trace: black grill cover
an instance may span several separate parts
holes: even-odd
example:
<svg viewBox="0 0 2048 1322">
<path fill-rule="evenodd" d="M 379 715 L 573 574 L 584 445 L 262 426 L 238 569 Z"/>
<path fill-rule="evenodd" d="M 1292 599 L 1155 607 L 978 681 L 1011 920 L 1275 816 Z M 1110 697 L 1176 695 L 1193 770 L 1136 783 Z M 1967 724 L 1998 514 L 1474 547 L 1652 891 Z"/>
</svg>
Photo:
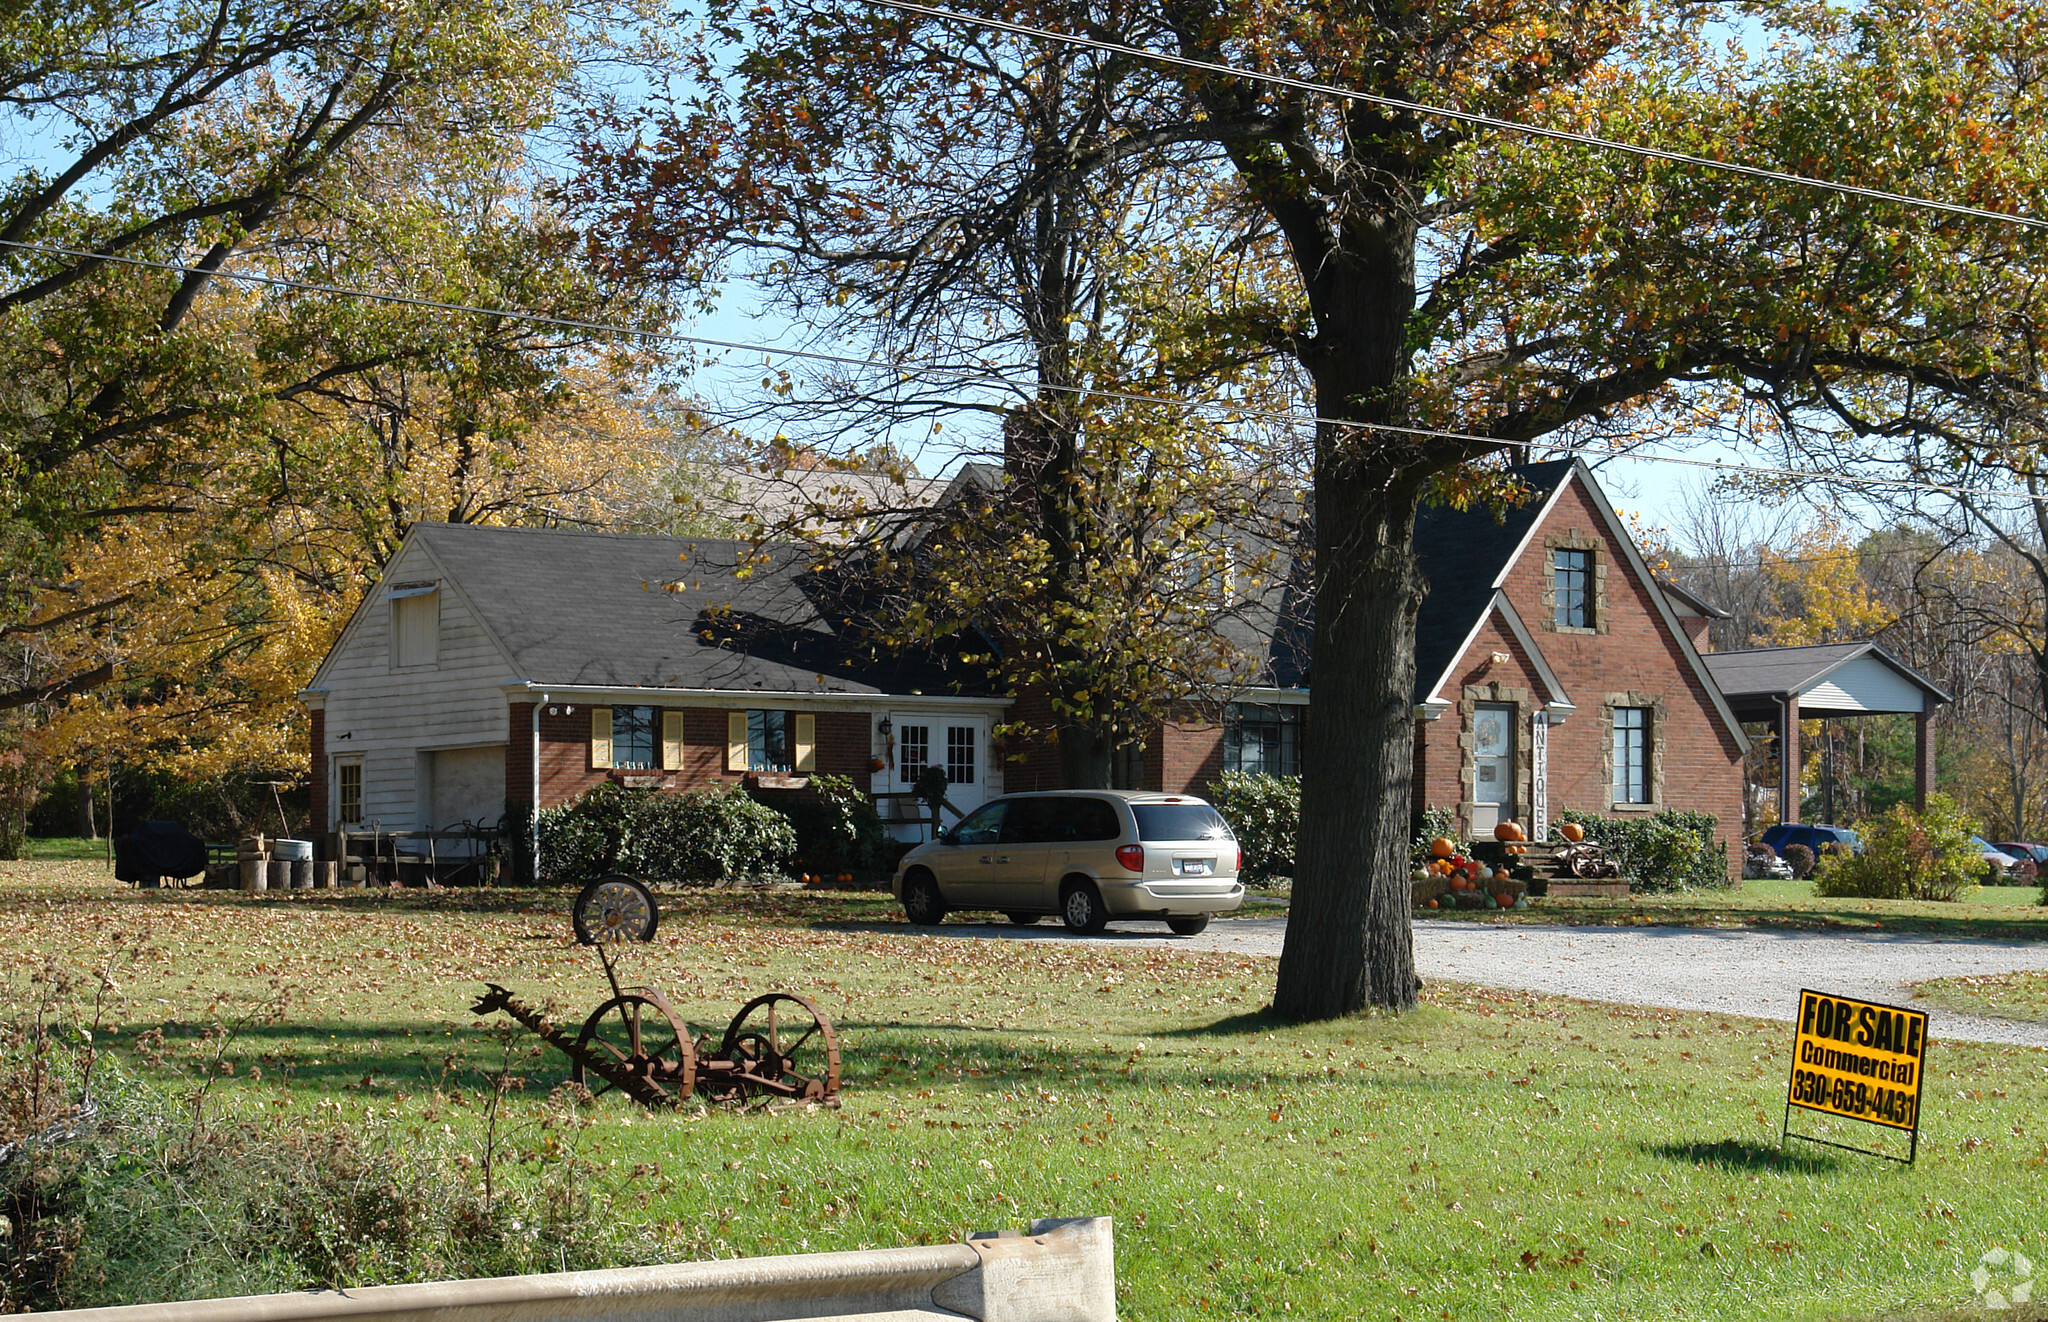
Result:
<svg viewBox="0 0 2048 1322">
<path fill-rule="evenodd" d="M 123 882 L 137 882 L 163 877 L 186 878 L 204 873 L 207 865 L 206 843 L 185 830 L 180 823 L 165 821 L 149 821 L 139 824 L 130 835 L 115 839 L 116 879 Z"/>
</svg>

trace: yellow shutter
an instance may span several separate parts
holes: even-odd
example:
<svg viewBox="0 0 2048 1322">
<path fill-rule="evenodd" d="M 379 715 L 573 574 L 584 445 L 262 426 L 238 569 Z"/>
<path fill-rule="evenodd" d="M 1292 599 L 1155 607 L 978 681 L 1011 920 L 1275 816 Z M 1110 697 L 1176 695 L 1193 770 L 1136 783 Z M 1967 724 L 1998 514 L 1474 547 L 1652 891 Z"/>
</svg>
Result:
<svg viewBox="0 0 2048 1322">
<path fill-rule="evenodd" d="M 728 747 L 726 765 L 728 771 L 744 772 L 748 770 L 749 756 L 749 732 L 748 713 L 742 710 L 730 711 L 728 718 Z"/>
<path fill-rule="evenodd" d="M 662 767 L 667 770 L 680 770 L 683 765 L 683 712 L 679 710 L 664 710 L 663 715 L 662 740 Z"/>
<path fill-rule="evenodd" d="M 815 747 L 816 743 L 815 715 L 806 713 L 799 713 L 794 715 L 794 769 L 797 774 L 813 774 L 816 769 Z"/>
<path fill-rule="evenodd" d="M 613 766 L 612 745 L 612 710 L 608 707 L 593 707 L 591 711 L 591 732 L 590 747 L 592 768 L 605 769 Z"/>
</svg>

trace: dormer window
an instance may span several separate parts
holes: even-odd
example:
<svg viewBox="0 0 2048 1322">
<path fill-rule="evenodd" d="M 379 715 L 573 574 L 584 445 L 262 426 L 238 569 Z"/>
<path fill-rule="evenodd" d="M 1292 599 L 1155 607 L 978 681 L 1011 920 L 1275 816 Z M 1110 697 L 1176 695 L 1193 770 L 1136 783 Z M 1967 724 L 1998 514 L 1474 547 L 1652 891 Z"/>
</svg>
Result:
<svg viewBox="0 0 2048 1322">
<path fill-rule="evenodd" d="M 387 594 L 391 608 L 391 663 L 394 669 L 436 666 L 438 661 L 439 611 L 438 583 L 394 585 Z"/>
</svg>

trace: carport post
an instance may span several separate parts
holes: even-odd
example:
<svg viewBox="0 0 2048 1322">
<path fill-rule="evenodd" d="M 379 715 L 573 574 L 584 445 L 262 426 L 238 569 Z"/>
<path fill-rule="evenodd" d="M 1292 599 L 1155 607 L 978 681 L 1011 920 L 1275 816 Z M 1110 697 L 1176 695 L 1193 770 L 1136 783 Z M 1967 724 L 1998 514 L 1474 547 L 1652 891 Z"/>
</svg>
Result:
<svg viewBox="0 0 2048 1322">
<path fill-rule="evenodd" d="M 1916 746 L 1915 751 L 1915 810 L 1925 813 L 1933 786 L 1934 770 L 1934 737 L 1931 725 L 1931 713 L 1924 708 L 1915 715 Z"/>
<path fill-rule="evenodd" d="M 1799 822 L 1799 791 L 1801 776 L 1801 760 L 1798 694 L 1786 693 L 1781 700 L 1779 822 L 1790 824 Z"/>
</svg>

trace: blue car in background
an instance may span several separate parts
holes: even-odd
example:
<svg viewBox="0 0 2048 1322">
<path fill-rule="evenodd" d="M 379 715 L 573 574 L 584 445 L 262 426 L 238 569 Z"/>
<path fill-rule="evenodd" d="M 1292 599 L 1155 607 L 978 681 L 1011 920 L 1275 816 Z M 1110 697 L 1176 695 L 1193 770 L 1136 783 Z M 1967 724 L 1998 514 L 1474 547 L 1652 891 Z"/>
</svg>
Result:
<svg viewBox="0 0 2048 1322">
<path fill-rule="evenodd" d="M 1789 845 L 1803 845 L 1819 857 L 1830 847 L 1853 854 L 1859 854 L 1864 850 L 1859 836 L 1851 829 L 1827 825 L 1800 823 L 1782 823 L 1767 828 L 1760 838 L 1782 857 Z"/>
</svg>

